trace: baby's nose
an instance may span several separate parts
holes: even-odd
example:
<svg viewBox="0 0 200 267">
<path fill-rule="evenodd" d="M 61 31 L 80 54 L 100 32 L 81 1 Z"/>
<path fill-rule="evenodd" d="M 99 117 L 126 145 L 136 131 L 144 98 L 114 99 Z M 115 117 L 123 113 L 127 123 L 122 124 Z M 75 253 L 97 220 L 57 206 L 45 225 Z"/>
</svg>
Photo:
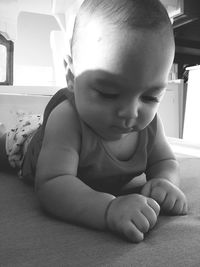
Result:
<svg viewBox="0 0 200 267">
<path fill-rule="evenodd" d="M 137 119 L 138 117 L 140 106 L 139 108 L 139 103 L 136 101 L 131 101 L 131 102 L 127 104 L 123 107 L 120 108 L 118 112 L 118 116 L 121 118 L 126 119 L 124 120 L 128 122 L 127 123 L 129 126 L 132 122 L 133 121 Z"/>
</svg>

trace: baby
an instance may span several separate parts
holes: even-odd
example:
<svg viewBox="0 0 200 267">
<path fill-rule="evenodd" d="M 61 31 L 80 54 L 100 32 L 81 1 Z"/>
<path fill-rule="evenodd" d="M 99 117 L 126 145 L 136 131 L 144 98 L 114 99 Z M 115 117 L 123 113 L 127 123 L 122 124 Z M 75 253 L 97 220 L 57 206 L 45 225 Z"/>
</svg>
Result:
<svg viewBox="0 0 200 267">
<path fill-rule="evenodd" d="M 167 85 L 168 76 L 174 57 L 174 40 L 172 26 L 166 10 L 158 0 L 85 0 L 82 5 L 77 15 L 71 42 L 71 56 L 68 56 L 68 88 L 62 89 L 55 94 L 46 107 L 42 124 L 30 135 L 25 134 L 20 150 L 22 154 L 20 162 L 17 166 L 25 180 L 33 180 L 42 207 L 51 214 L 65 221 L 101 230 L 109 230 L 118 234 L 132 242 L 139 242 L 144 239 L 144 235 L 152 229 L 156 224 L 160 209 L 167 214 L 176 215 L 183 215 L 187 213 L 187 203 L 185 195 L 178 187 L 178 163 L 166 140 L 161 122 L 157 114 L 160 102 L 164 96 Z M 134 187 L 134 183 L 129 183 L 142 173 L 147 176 L 139 191 Z M 129 194 L 124 194 L 124 188 L 129 184 Z M 7 147 L 9 147 L 9 134 L 7 134 Z M 18 134 L 14 129 L 16 140 Z M 7 148 L 8 160 L 10 157 Z M 22 126 L 21 131 L 25 131 Z"/>
</svg>

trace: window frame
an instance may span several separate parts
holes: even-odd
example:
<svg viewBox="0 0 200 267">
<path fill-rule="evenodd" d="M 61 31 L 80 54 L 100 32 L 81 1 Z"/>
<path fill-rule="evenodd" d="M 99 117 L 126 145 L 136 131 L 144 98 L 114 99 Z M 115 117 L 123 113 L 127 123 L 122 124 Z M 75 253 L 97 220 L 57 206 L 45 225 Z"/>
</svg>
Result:
<svg viewBox="0 0 200 267">
<path fill-rule="evenodd" d="M 13 41 L 9 40 L 7 40 L 0 32 L 0 44 L 6 47 L 7 56 L 6 63 L 6 77 L 5 81 L 1 82 L 0 80 L 0 85 L 13 85 L 13 59 L 14 45 Z"/>
</svg>

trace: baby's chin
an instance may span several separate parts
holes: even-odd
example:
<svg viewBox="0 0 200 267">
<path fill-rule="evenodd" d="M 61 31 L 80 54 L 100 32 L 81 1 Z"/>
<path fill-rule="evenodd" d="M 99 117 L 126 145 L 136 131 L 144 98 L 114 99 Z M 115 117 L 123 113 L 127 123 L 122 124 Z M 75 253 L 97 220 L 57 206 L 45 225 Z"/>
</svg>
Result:
<svg viewBox="0 0 200 267">
<path fill-rule="evenodd" d="M 113 142 L 118 141 L 122 139 L 127 137 L 129 135 L 137 133 L 136 131 L 134 132 L 133 130 L 132 132 L 121 134 L 117 134 L 113 135 L 115 134 L 109 135 L 100 135 L 99 133 L 100 138 L 106 142 Z"/>
</svg>

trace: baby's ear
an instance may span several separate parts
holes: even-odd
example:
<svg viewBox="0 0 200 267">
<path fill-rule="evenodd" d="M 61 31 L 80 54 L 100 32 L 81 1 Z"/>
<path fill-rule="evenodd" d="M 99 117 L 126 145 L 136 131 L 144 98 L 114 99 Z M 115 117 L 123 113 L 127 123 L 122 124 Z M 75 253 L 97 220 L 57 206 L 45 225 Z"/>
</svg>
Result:
<svg viewBox="0 0 200 267">
<path fill-rule="evenodd" d="M 64 64 L 65 68 L 66 78 L 68 90 L 73 91 L 74 83 L 73 65 L 73 62 L 71 56 L 67 55 L 65 59 L 64 60 Z"/>
</svg>

